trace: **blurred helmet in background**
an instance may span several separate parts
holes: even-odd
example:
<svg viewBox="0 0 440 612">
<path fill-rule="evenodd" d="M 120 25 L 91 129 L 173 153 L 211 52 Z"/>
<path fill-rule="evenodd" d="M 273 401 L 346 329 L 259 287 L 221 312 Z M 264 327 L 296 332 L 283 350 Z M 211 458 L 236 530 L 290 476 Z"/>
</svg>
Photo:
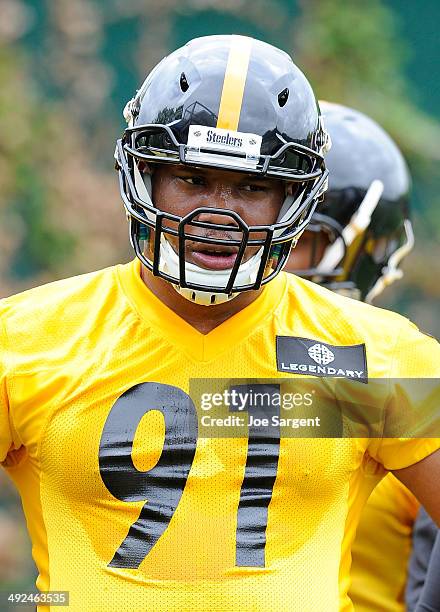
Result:
<svg viewBox="0 0 440 612">
<path fill-rule="evenodd" d="M 399 264 L 412 248 L 414 241 L 412 228 L 409 216 L 409 193 L 411 180 L 406 163 L 399 149 L 387 133 L 374 121 L 360 112 L 344 106 L 327 102 L 320 102 L 325 127 L 331 137 L 331 148 L 326 157 L 326 164 L 329 171 L 329 186 L 324 199 L 317 209 L 307 230 L 315 236 L 310 242 L 310 267 L 303 270 L 294 270 L 296 274 L 317 282 L 333 290 L 370 302 L 387 286 L 403 276 Z M 326 236 L 327 245 L 324 252 L 315 246 L 323 232 Z M 291 263 L 295 264 L 295 251 Z"/>
<path fill-rule="evenodd" d="M 115 155 L 121 194 L 129 221 L 131 243 L 137 256 L 152 273 L 172 283 L 178 292 L 189 300 L 206 305 L 217 304 L 232 298 L 242 291 L 256 289 L 271 280 L 282 268 L 287 259 L 292 244 L 301 235 L 326 187 L 327 173 L 322 155 L 328 141 L 321 123 L 319 108 L 310 84 L 286 53 L 266 43 L 246 37 L 223 35 L 194 39 L 165 58 L 155 67 L 123 112 L 129 126 L 117 144 Z M 275 224 L 266 226 L 249 226 L 233 211 L 208 207 L 198 208 L 182 218 L 159 210 L 152 199 L 151 175 L 155 164 L 180 164 L 187 167 L 216 168 L 281 180 L 286 183 L 286 195 Z M 233 245 L 237 252 L 233 268 L 225 270 L 206 270 L 185 260 L 185 244 L 189 240 L 221 247 Z M 225 220 L 220 224 L 197 220 L 205 212 L 221 214 Z M 233 225 L 235 240 L 215 237 Z M 170 236 L 178 237 L 178 250 L 170 244 Z"/>
</svg>

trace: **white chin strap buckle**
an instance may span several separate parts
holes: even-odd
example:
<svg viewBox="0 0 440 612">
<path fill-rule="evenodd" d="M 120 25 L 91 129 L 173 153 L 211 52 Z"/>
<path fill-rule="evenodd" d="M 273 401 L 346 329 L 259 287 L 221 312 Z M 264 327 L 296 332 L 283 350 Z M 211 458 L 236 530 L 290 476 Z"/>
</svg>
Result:
<svg viewBox="0 0 440 612">
<path fill-rule="evenodd" d="M 229 301 L 238 296 L 238 293 L 233 293 L 229 294 L 223 293 L 212 293 L 207 291 L 203 291 L 180 287 L 180 285 L 173 284 L 174 289 L 182 296 L 188 300 L 197 304 L 206 306 L 217 305 Z"/>
</svg>

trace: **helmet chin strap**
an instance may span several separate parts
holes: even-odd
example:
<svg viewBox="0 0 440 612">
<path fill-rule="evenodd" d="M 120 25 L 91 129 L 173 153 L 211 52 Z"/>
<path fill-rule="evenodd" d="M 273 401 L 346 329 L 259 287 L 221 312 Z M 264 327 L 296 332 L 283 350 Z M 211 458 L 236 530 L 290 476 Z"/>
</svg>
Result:
<svg viewBox="0 0 440 612">
<path fill-rule="evenodd" d="M 210 285 L 222 289 L 226 288 L 230 275 L 230 269 L 222 270 L 214 270 L 204 269 L 190 262 L 185 262 L 185 275 L 187 281 L 195 284 L 206 285 Z M 216 305 L 228 301 L 235 297 L 240 293 L 234 293 L 230 294 L 224 293 L 205 291 L 187 288 L 183 288 L 178 285 L 172 284 L 177 292 L 190 301 L 207 306 L 212 305 Z M 160 262 L 159 266 L 160 270 L 174 277 L 179 278 L 179 258 L 168 240 L 162 234 L 160 249 Z M 235 283 L 239 285 L 243 285 L 250 284 L 255 282 L 262 255 L 262 247 L 256 254 L 247 261 L 241 264 L 238 270 Z"/>
<path fill-rule="evenodd" d="M 212 291 L 184 288 L 177 284 L 171 283 L 176 291 L 185 298 L 194 303 L 207 306 L 216 305 L 229 301 L 238 296 L 240 292 L 236 292 L 228 294 L 224 292 L 230 277 L 231 270 L 211 270 L 202 268 L 190 262 L 185 262 L 185 278 L 188 283 L 199 285 L 205 285 L 217 288 L 219 291 Z M 179 257 L 166 237 L 162 233 L 161 237 L 159 270 L 173 277 L 178 281 L 180 277 Z M 248 260 L 240 265 L 234 283 L 239 286 L 251 284 L 255 282 L 261 262 L 263 247 Z M 141 199 L 154 208 L 151 197 L 152 191 L 151 175 L 147 173 L 142 175 L 135 164 L 134 169 L 134 180 L 137 192 Z M 302 197 L 302 193 L 296 198 L 290 194 L 287 194 L 280 211 L 278 221 L 283 221 L 292 214 L 292 209 L 298 206 Z M 155 213 L 146 210 L 146 215 L 150 221 L 155 222 Z M 276 238 L 280 232 L 278 229 L 278 234 L 273 234 Z"/>
</svg>

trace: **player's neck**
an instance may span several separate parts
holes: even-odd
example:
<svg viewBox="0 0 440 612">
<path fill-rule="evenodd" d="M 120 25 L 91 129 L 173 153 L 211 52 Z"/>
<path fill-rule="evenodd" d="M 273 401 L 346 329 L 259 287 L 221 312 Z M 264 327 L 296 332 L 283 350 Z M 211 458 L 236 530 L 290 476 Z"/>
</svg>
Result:
<svg viewBox="0 0 440 612">
<path fill-rule="evenodd" d="M 141 277 L 146 286 L 169 308 L 198 331 L 205 335 L 253 302 L 260 294 L 262 290 L 256 291 L 247 291 L 242 293 L 232 300 L 215 306 L 204 306 L 193 303 L 183 297 L 166 281 L 158 277 L 154 276 L 142 265 L 141 268 Z"/>
</svg>

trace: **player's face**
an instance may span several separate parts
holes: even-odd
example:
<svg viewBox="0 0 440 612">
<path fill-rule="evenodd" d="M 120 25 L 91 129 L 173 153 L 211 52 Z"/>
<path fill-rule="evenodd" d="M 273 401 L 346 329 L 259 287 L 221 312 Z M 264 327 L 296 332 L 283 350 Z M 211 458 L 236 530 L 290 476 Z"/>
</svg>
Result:
<svg viewBox="0 0 440 612">
<path fill-rule="evenodd" d="M 200 207 L 209 207 L 225 211 L 232 211 L 238 214 L 246 224 L 251 226 L 270 225 L 277 220 L 285 195 L 285 183 L 280 181 L 256 177 L 236 172 L 212 169 L 197 169 L 180 166 L 162 166 L 155 168 L 153 175 L 153 200 L 157 209 L 182 217 Z M 194 220 L 230 226 L 227 230 L 203 228 L 187 226 L 186 233 L 194 236 L 194 240 L 185 240 L 185 260 L 205 269 L 219 270 L 232 268 L 238 250 L 237 246 L 216 245 L 208 244 L 197 241 L 197 236 L 230 240 L 242 240 L 242 233 L 236 230 L 237 225 L 233 218 L 213 212 L 206 212 L 198 215 Z M 247 247 L 242 261 L 248 260 L 257 251 L 259 247 Z M 167 239 L 178 253 L 178 238 L 168 234 Z M 252 238 L 265 238 L 264 232 L 252 234 Z M 171 222 L 167 222 L 168 227 L 172 227 Z"/>
<path fill-rule="evenodd" d="M 325 251 L 330 242 L 326 233 L 321 231 L 320 233 L 312 232 L 306 230 L 300 238 L 295 248 L 291 252 L 288 260 L 285 266 L 284 270 L 288 272 L 295 273 L 295 271 L 309 269 L 316 266 L 322 258 Z"/>
</svg>

